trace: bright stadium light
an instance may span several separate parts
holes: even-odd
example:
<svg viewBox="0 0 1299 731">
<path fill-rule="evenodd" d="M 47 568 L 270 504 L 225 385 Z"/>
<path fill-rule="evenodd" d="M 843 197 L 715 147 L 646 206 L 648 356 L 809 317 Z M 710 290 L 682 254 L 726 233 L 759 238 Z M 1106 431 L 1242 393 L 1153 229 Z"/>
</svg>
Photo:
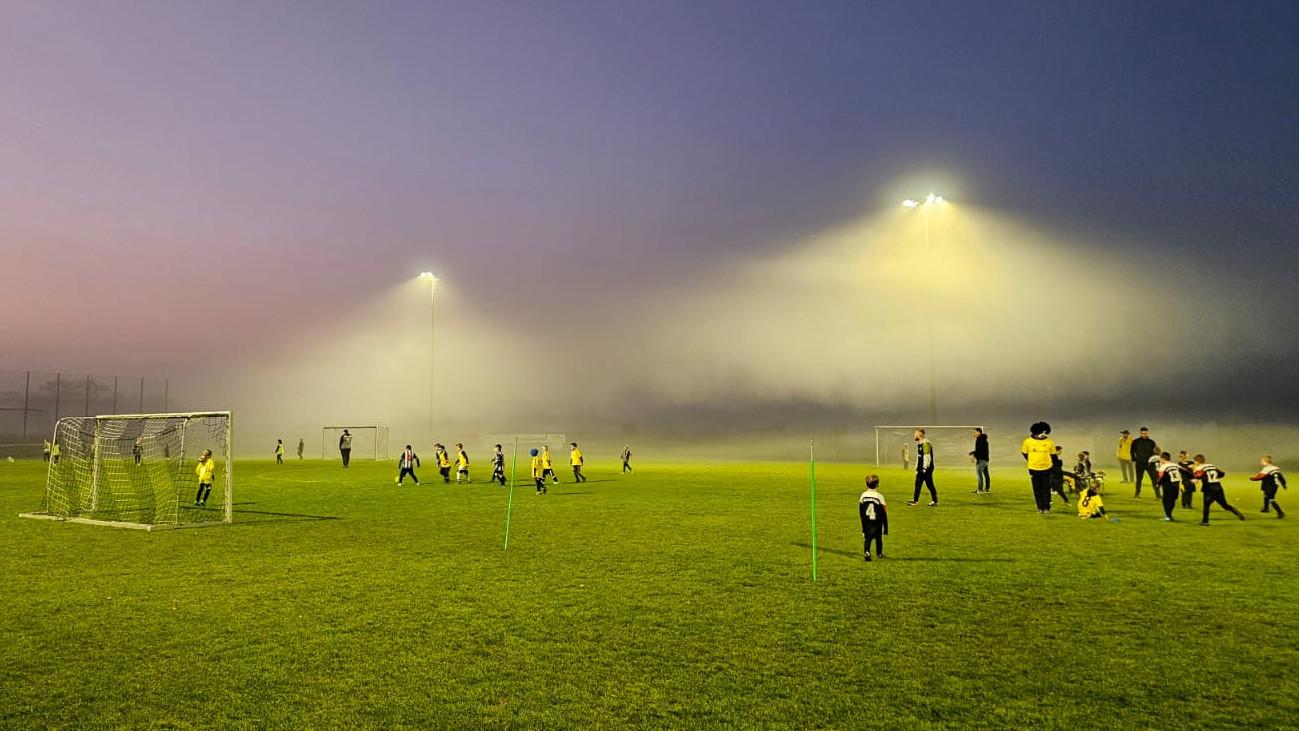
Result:
<svg viewBox="0 0 1299 731">
<path fill-rule="evenodd" d="M 936 388 L 934 347 L 932 293 L 931 289 L 927 285 L 926 290 L 926 303 L 928 338 L 929 366 L 929 396 L 930 403 L 929 414 L 930 424 L 938 424 L 938 412 Z M 902 204 L 909 209 L 921 208 L 924 215 L 924 230 L 926 254 L 932 256 L 932 244 L 930 232 L 929 208 L 945 203 L 943 197 L 931 192 L 921 201 L 914 199 L 906 199 Z"/>
</svg>

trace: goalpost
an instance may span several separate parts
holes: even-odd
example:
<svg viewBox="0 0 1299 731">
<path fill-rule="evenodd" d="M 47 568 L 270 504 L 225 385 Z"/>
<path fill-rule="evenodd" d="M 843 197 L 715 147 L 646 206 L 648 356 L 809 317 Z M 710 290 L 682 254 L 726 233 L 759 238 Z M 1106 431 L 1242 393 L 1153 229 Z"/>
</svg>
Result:
<svg viewBox="0 0 1299 731">
<path fill-rule="evenodd" d="M 969 434 L 975 429 L 983 429 L 982 425 L 918 425 L 912 426 L 876 425 L 875 429 L 875 466 L 903 465 L 903 447 L 907 448 L 908 459 L 907 468 L 915 468 L 915 459 L 913 434 L 916 429 L 924 429 L 934 448 L 936 463 L 946 468 L 957 466 L 972 466 L 967 456 L 973 447 L 973 441 Z"/>
<path fill-rule="evenodd" d="M 365 425 L 361 426 L 322 426 L 321 459 L 327 459 L 331 449 L 336 457 L 338 453 L 339 440 L 343 431 L 347 430 L 353 439 L 351 457 L 355 459 L 363 459 L 384 460 L 388 459 L 389 439 L 389 427 L 381 425 Z"/>
<path fill-rule="evenodd" d="M 233 448 L 231 411 L 60 418 L 56 424 L 53 439 L 61 454 L 48 464 L 46 487 L 40 510 L 20 517 L 47 519 L 150 530 L 231 523 L 233 512 Z M 209 505 L 197 506 L 198 479 L 194 468 L 204 451 L 211 450 L 214 467 Z"/>
</svg>

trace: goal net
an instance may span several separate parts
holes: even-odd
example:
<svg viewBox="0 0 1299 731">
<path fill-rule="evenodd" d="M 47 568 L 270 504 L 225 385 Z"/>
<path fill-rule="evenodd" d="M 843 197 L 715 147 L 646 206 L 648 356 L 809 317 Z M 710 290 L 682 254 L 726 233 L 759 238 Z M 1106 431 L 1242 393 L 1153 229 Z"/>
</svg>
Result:
<svg viewBox="0 0 1299 731">
<path fill-rule="evenodd" d="M 40 511 L 22 516 L 126 527 L 156 529 L 232 522 L 232 419 L 230 411 L 62 418 L 56 424 L 52 443 L 58 445 L 58 456 L 48 464 L 46 488 Z M 202 506 L 197 505 L 200 480 L 195 468 L 201 456 L 210 449 L 212 462 L 211 489 Z"/>
<path fill-rule="evenodd" d="M 345 430 L 351 436 L 351 459 L 368 460 L 385 460 L 389 458 L 389 426 L 327 426 L 322 428 L 322 459 L 335 458 L 340 457 L 341 439 Z"/>
<path fill-rule="evenodd" d="M 972 431 L 982 425 L 890 426 L 875 426 L 875 465 L 915 469 L 915 450 L 914 431 L 922 428 L 926 430 L 926 435 L 933 447 L 934 465 L 940 469 L 965 467 L 974 468 L 969 454 L 973 449 Z"/>
</svg>

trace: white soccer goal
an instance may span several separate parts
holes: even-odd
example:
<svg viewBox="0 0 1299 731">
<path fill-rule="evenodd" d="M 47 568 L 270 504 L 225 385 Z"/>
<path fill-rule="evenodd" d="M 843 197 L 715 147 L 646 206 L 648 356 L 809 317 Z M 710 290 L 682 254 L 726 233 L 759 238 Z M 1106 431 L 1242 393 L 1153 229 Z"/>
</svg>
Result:
<svg viewBox="0 0 1299 731">
<path fill-rule="evenodd" d="M 511 454 L 516 440 L 520 455 L 528 455 L 529 449 L 536 448 L 540 450 L 544 446 L 549 445 L 556 463 L 567 464 L 568 450 L 568 442 L 564 433 L 530 433 L 528 434 L 507 434 L 487 435 L 482 438 L 482 454 L 490 455 L 495 444 L 502 444 L 503 450 L 507 455 Z M 563 455 L 562 461 L 558 455 Z"/>
<path fill-rule="evenodd" d="M 389 426 L 370 425 L 372 426 L 327 426 L 322 428 L 322 460 L 339 455 L 341 433 L 346 429 L 351 436 L 351 459 L 387 460 L 389 456 Z"/>
<path fill-rule="evenodd" d="M 57 421 L 52 441 L 60 447 L 60 456 L 48 464 L 46 489 L 40 511 L 21 516 L 150 530 L 233 522 L 232 417 L 229 411 L 185 413 L 67 417 Z M 211 450 L 214 467 L 212 488 L 203 506 L 197 505 L 199 485 L 195 467 L 204 450 Z"/>
<path fill-rule="evenodd" d="M 974 467 L 967 454 L 973 450 L 973 438 L 971 434 L 974 429 L 982 429 L 982 425 L 927 425 L 905 426 L 877 425 L 875 429 L 875 466 L 895 466 L 911 469 L 915 468 L 915 446 L 913 435 L 916 429 L 923 428 L 934 449 L 935 465 L 944 469 L 956 467 Z"/>
</svg>

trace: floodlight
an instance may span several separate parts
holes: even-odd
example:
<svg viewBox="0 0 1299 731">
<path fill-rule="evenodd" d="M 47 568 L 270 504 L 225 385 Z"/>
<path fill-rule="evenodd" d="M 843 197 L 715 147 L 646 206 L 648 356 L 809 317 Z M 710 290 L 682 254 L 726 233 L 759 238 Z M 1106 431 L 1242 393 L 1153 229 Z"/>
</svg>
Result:
<svg viewBox="0 0 1299 731">
<path fill-rule="evenodd" d="M 913 209 L 919 206 L 921 204 L 919 202 L 913 199 L 907 199 L 902 202 L 902 204 L 904 207 Z"/>
</svg>

